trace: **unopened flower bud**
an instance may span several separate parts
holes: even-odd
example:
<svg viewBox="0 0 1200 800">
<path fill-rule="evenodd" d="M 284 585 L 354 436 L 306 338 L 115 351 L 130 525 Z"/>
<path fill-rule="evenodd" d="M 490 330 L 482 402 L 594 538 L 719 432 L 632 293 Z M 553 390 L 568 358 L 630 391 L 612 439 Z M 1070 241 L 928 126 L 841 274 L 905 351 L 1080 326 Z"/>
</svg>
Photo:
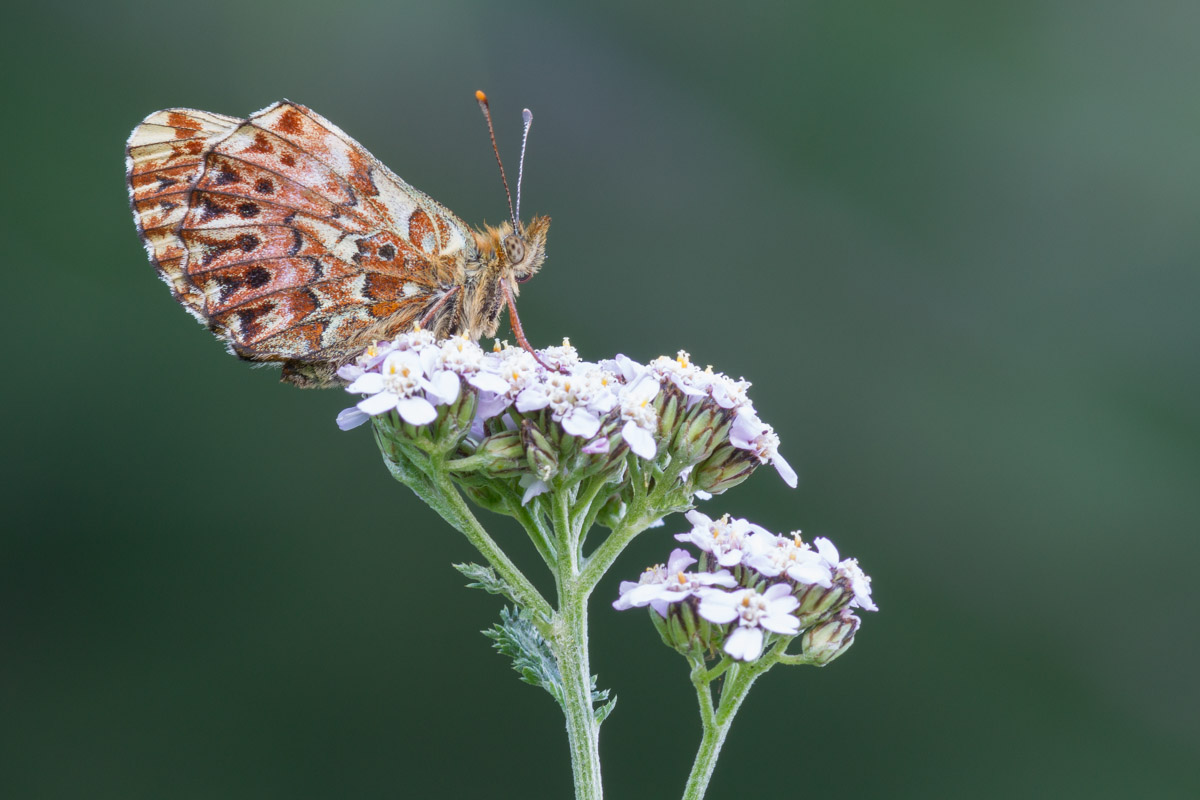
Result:
<svg viewBox="0 0 1200 800">
<path fill-rule="evenodd" d="M 676 426 L 675 436 L 670 447 L 684 464 L 694 464 L 708 457 L 717 442 L 717 429 L 722 427 L 724 415 L 719 408 L 706 403 L 697 403 L 681 420 Z"/>
<path fill-rule="evenodd" d="M 543 432 L 529 420 L 523 420 L 521 427 L 521 435 L 529 465 L 538 478 L 548 482 L 557 470 L 558 464 L 556 449 Z"/>
<path fill-rule="evenodd" d="M 659 392 L 655 400 L 655 407 L 659 421 L 659 429 L 665 439 L 670 442 L 681 408 L 682 396 L 678 389 L 669 384 Z"/>
<path fill-rule="evenodd" d="M 805 627 L 811 626 L 831 617 L 846 607 L 853 598 L 853 594 L 845 580 L 835 579 L 832 586 L 828 588 L 815 584 L 798 584 L 793 595 L 800 601 L 800 605 L 795 612 Z"/>
<path fill-rule="evenodd" d="M 802 637 L 801 642 L 804 656 L 815 666 L 825 666 L 846 651 L 853 643 L 855 635 L 862 621 L 852 613 L 845 611 L 838 616 L 807 630 Z"/>
<path fill-rule="evenodd" d="M 507 430 L 488 437 L 481 442 L 473 455 L 481 457 L 483 463 L 482 470 L 493 475 L 517 473 L 525 470 L 528 462 L 526 456 L 526 447 L 520 432 L 516 430 Z"/>
<path fill-rule="evenodd" d="M 694 474 L 694 487 L 713 494 L 719 494 L 746 480 L 758 466 L 760 462 L 745 450 L 727 444 L 720 447 L 708 458 L 696 467 Z"/>
</svg>

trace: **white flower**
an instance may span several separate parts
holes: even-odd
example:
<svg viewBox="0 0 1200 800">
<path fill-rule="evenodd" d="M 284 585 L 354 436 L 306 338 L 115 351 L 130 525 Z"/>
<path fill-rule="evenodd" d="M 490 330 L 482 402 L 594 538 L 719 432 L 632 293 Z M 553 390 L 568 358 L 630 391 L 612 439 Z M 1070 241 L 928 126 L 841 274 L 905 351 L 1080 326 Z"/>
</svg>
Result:
<svg viewBox="0 0 1200 800">
<path fill-rule="evenodd" d="M 740 564 L 748 553 L 751 535 L 758 533 L 769 536 L 769 532 L 745 519 L 733 519 L 727 514 L 715 521 L 699 511 L 691 510 L 685 516 L 693 525 L 692 531 L 675 535 L 677 541 L 690 542 L 706 552 L 712 553 L 722 567 L 732 567 Z"/>
<path fill-rule="evenodd" d="M 483 370 L 477 374 L 473 382 L 480 391 L 475 415 L 479 419 L 489 419 L 501 413 L 512 404 L 521 392 L 536 381 L 539 368 L 533 356 L 522 348 L 506 347 L 484 355 Z"/>
<path fill-rule="evenodd" d="M 708 379 L 704 372 L 691 363 L 690 356 L 686 351 L 679 350 L 675 359 L 661 356 L 652 361 L 649 367 L 652 372 L 661 378 L 669 380 L 677 386 L 688 398 L 688 406 L 707 394 Z"/>
<path fill-rule="evenodd" d="M 562 346 L 548 347 L 538 352 L 545 363 L 553 367 L 562 368 L 570 370 L 580 363 L 580 358 L 577 351 L 570 343 L 568 338 L 564 337 Z"/>
<path fill-rule="evenodd" d="M 761 421 L 751 407 L 744 406 L 739 408 L 729 434 L 730 443 L 738 448 L 750 451 L 763 463 L 771 462 L 789 487 L 796 488 L 799 477 L 782 456 L 778 453 L 779 439 L 771 426 Z"/>
<path fill-rule="evenodd" d="M 813 541 L 823 561 L 831 570 L 835 570 L 838 576 L 844 578 L 849 581 L 855 598 L 849 604 L 851 608 L 859 608 L 869 611 L 879 610 L 871 598 L 871 579 L 862 571 L 856 559 L 839 560 L 839 553 L 835 545 L 828 538 L 818 537 Z"/>
<path fill-rule="evenodd" d="M 615 406 L 617 399 L 612 389 L 613 380 L 611 375 L 592 364 L 580 364 L 576 371 L 566 374 L 556 372 L 546 373 L 541 381 L 529 384 L 516 398 L 516 408 L 522 413 L 549 407 L 553 420 L 560 423 L 567 434 L 587 439 L 594 437 L 599 430 L 602 417 Z"/>
<path fill-rule="evenodd" d="M 437 341 L 436 336 L 433 331 L 422 328 L 418 323 L 411 331 L 402 333 L 396 336 L 392 343 L 395 349 L 421 351 L 426 347 L 436 345 Z"/>
<path fill-rule="evenodd" d="M 726 639 L 724 649 L 732 658 L 747 661 L 755 660 L 762 654 L 765 630 L 785 636 L 793 636 L 799 632 L 799 621 L 792 613 L 800 603 L 791 593 L 791 587 L 786 584 L 774 584 L 761 594 L 754 589 L 743 589 L 732 593 L 713 589 L 702 593 L 698 614 L 715 624 L 726 624 L 737 620 L 737 626 Z"/>
<path fill-rule="evenodd" d="M 860 608 L 867 611 L 878 611 L 878 608 L 871 598 L 871 579 L 860 568 L 856 559 L 847 559 L 839 564 L 838 571 L 839 575 L 847 577 L 850 581 L 855 598 L 848 604 L 852 608 Z"/>
<path fill-rule="evenodd" d="M 409 350 L 397 350 L 388 354 L 383 362 L 379 373 L 369 372 L 362 375 L 347 387 L 347 392 L 371 395 L 356 405 L 362 413 L 372 416 L 383 414 L 395 409 L 404 420 L 414 425 L 425 425 L 436 419 L 437 413 L 433 405 L 420 394 L 429 387 L 429 382 L 425 379 L 420 359 L 417 354 Z"/>
<path fill-rule="evenodd" d="M 666 567 L 660 564 L 646 569 L 637 582 L 625 581 L 620 584 L 620 597 L 612 605 L 618 610 L 649 605 L 661 616 L 666 617 L 668 605 L 695 596 L 714 586 L 731 587 L 736 585 L 736 581 L 726 569 L 716 573 L 685 573 L 685 569 L 696 562 L 695 558 L 681 548 L 677 548 L 671 554 Z"/>
<path fill-rule="evenodd" d="M 648 368 L 622 354 L 618 354 L 612 359 L 607 359 L 600 362 L 601 367 L 619 377 L 627 385 L 632 385 L 643 375 L 647 373 Z"/>
<path fill-rule="evenodd" d="M 722 373 L 712 373 L 706 370 L 709 380 L 709 391 L 714 401 L 721 407 L 727 409 L 746 407 L 752 407 L 747 392 L 752 384 L 744 379 L 734 380 Z"/>
<path fill-rule="evenodd" d="M 650 374 L 644 374 L 632 384 L 627 385 L 621 390 L 619 398 L 622 418 L 625 422 L 621 433 L 630 450 L 643 459 L 653 460 L 657 451 L 654 435 L 658 425 L 657 412 L 652 404 L 660 389 L 660 383 Z"/>
<path fill-rule="evenodd" d="M 751 540 L 751 554 L 746 560 L 746 564 L 767 577 L 774 578 L 784 573 L 797 583 L 814 584 L 827 588 L 833 587 L 831 568 L 820 554 L 802 541 L 798 530 L 789 537 L 757 534 Z"/>
</svg>

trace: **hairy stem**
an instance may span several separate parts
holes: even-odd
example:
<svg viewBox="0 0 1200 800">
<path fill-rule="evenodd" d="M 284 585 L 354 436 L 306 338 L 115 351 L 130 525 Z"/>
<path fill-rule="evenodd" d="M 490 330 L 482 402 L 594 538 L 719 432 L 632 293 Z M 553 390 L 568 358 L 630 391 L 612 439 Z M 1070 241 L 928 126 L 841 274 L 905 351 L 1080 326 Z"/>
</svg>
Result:
<svg viewBox="0 0 1200 800">
<path fill-rule="evenodd" d="M 576 800 L 600 800 L 603 795 L 598 745 L 599 729 L 593 708 L 592 682 L 588 646 L 587 604 L 591 591 L 580 579 L 576 531 L 572 528 L 565 488 L 552 493 L 552 522 L 557 541 L 558 557 L 556 576 L 559 593 L 559 608 L 555 623 L 554 647 L 564 685 L 564 711 L 572 761 Z"/>
<path fill-rule="evenodd" d="M 436 498 L 421 497 L 448 522 L 462 533 L 474 545 L 501 577 L 513 587 L 517 602 L 534 612 L 535 625 L 543 629 L 553 617 L 553 610 L 548 603 L 490 536 L 476 518 L 444 470 L 436 469 L 433 483 L 437 493 Z"/>
<path fill-rule="evenodd" d="M 564 711 L 571 755 L 576 800 L 601 800 L 603 795 L 598 745 L 599 729 L 593 708 L 592 683 L 588 652 L 587 599 L 576 581 L 567 579 L 559 584 L 562 588 L 561 603 L 556 629 L 555 648 L 564 687 Z"/>
<path fill-rule="evenodd" d="M 719 755 L 734 718 L 753 683 L 769 666 L 758 664 L 740 664 L 734 666 L 725 673 L 718 707 L 713 711 L 709 674 L 701 668 L 692 670 L 692 679 L 697 691 L 703 729 L 701 742 L 683 794 L 683 800 L 701 800 L 705 795 Z"/>
</svg>

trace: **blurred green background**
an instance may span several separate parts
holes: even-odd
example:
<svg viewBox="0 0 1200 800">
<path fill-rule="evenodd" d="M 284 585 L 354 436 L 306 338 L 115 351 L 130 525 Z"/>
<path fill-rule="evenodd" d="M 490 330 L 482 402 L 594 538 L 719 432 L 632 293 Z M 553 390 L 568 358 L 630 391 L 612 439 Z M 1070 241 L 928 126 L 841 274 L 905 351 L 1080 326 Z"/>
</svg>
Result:
<svg viewBox="0 0 1200 800">
<path fill-rule="evenodd" d="M 242 116 L 286 96 L 332 119 L 408 180 L 476 224 L 504 218 L 504 200 L 472 91 L 489 91 L 505 156 L 515 160 L 521 106 L 534 109 L 524 210 L 554 216 L 546 269 L 522 291 L 524 327 L 539 346 L 568 335 L 587 358 L 691 351 L 694 360 L 751 379 L 761 416 L 776 425 L 802 485 L 790 492 L 769 468 L 705 508 L 833 539 L 873 575 L 881 613 L 867 616 L 856 646 L 829 670 L 777 670 L 756 687 L 730 736 L 710 796 L 969 797 L 1200 797 L 1200 638 L 1195 587 L 1200 513 L 1200 224 L 1200 7 L 1193 2 L 819 3 L 290 2 L 229 3 L 45 2 L 4 8 L 3 332 L 8 354 L 0 579 L 0 796 L 18 798 L 568 797 L 571 783 L 560 713 L 546 694 L 522 684 L 478 632 L 496 618 L 498 598 L 466 590 L 449 563 L 473 557 L 467 543 L 388 477 L 365 430 L 341 434 L 332 422 L 347 396 L 294 390 L 234 360 L 175 304 L 146 261 L 127 209 L 122 148 L 129 130 L 151 110 L 182 105 Z M 601 736 L 611 798 L 677 798 L 700 732 L 683 661 L 662 647 L 645 618 L 609 609 L 618 581 L 668 554 L 681 519 L 636 541 L 594 600 L 594 668 L 621 699 Z M 497 523 L 498 536 L 530 564 L 514 527 Z"/>
</svg>

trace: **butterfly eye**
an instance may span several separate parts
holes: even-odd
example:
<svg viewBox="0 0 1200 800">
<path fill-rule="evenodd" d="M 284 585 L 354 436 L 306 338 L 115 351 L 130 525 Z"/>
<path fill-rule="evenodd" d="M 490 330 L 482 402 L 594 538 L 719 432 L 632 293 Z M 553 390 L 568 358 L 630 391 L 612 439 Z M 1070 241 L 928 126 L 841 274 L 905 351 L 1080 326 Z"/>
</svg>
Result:
<svg viewBox="0 0 1200 800">
<path fill-rule="evenodd" d="M 515 234 L 511 234 L 504 239 L 503 244 L 509 265 L 514 266 L 524 260 L 525 256 L 525 244 L 522 238 Z"/>
</svg>

